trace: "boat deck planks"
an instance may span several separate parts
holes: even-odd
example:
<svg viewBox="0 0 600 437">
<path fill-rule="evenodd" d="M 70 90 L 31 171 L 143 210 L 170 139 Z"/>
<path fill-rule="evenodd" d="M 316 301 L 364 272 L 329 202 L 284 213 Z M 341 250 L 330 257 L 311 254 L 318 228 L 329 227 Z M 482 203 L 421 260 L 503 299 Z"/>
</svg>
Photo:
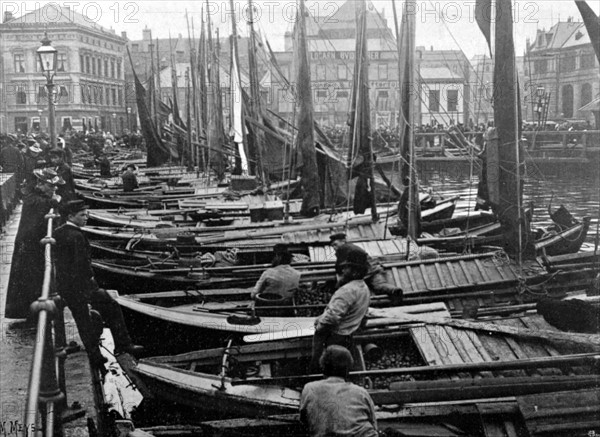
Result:
<svg viewBox="0 0 600 437">
<path fill-rule="evenodd" d="M 570 435 L 597 435 L 597 433 L 590 434 L 589 431 L 597 431 L 600 427 L 600 392 L 595 388 L 587 390 L 566 391 L 522 396 L 516 398 L 521 412 L 531 436 L 563 434 L 567 432 L 576 430 L 579 432 Z"/>
</svg>

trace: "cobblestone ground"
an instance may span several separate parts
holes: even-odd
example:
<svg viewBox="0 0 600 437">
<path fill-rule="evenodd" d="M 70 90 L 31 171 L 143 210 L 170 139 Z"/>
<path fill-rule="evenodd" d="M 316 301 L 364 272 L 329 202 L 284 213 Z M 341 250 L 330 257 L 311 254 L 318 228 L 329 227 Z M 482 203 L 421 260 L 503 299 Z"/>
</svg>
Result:
<svg viewBox="0 0 600 437">
<path fill-rule="evenodd" d="M 36 339 L 36 327 L 23 321 L 4 319 L 4 312 L 6 293 L 10 270 L 14 241 L 20 217 L 20 205 L 14 212 L 0 237 L 0 403 L 0 437 L 15 436 L 22 436 L 24 411 L 33 349 Z M 70 406 L 77 401 L 86 411 L 87 415 L 65 425 L 64 436 L 87 436 L 87 418 L 91 417 L 95 420 L 96 413 L 92 393 L 90 372 L 86 354 L 82 351 L 68 356 L 65 367 L 67 386 L 67 399 Z M 75 325 L 67 310 L 65 314 L 67 342 L 75 341 L 81 344 Z"/>
</svg>

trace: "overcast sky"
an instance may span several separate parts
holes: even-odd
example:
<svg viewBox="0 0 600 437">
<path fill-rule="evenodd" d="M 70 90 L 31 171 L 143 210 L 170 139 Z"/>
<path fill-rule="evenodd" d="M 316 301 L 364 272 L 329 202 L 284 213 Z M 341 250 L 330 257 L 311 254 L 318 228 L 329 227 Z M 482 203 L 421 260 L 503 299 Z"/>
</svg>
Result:
<svg viewBox="0 0 600 437">
<path fill-rule="evenodd" d="M 153 37 L 168 38 L 169 30 L 174 38 L 179 34 L 187 37 L 186 8 L 198 36 L 202 6 L 206 7 L 206 1 L 114 1 L 84 1 L 58 1 L 53 3 L 71 8 L 104 27 L 127 32 L 130 39 L 141 39 L 143 27 L 151 28 Z M 417 45 L 437 49 L 462 49 L 469 58 L 476 54 L 483 54 L 487 47 L 474 19 L 474 0 L 444 1 L 417 0 Z M 515 41 L 517 45 L 517 54 L 523 54 L 526 38 L 534 38 L 537 29 L 549 28 L 557 21 L 573 17 L 577 22 L 581 19 L 574 2 L 558 0 L 534 1 L 513 1 L 515 21 Z M 297 0 L 254 0 L 258 13 L 254 20 L 258 22 L 258 27 L 265 31 L 274 50 L 283 49 L 283 34 L 292 28 Z M 213 23 L 220 28 L 221 37 L 230 34 L 229 0 L 209 0 L 208 5 Z M 2 11 L 11 11 L 17 16 L 50 2 L 16 1 L 2 1 L 0 3 Z M 317 13 L 323 16 L 331 16 L 344 1 L 307 1 L 307 5 L 313 14 Z M 246 26 L 245 19 L 249 16 L 247 2 L 235 0 L 239 32 L 245 34 Z M 374 7 L 387 18 L 389 27 L 393 27 L 392 0 L 373 0 Z M 596 13 L 600 13 L 600 1 L 587 1 Z M 402 2 L 397 0 L 397 7 L 401 9 Z"/>
</svg>

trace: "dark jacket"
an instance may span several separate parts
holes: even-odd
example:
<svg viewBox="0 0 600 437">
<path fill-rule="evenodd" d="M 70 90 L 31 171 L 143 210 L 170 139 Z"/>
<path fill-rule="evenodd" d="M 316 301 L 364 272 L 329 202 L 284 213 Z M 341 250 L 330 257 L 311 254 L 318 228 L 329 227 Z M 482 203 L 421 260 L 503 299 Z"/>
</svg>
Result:
<svg viewBox="0 0 600 437">
<path fill-rule="evenodd" d="M 57 206 L 57 202 L 35 189 L 24 197 L 20 223 L 15 241 L 6 301 L 5 314 L 6 318 L 28 318 L 30 304 L 38 298 L 41 294 L 45 265 L 44 248 L 39 241 L 46 236 L 47 230 L 47 223 L 45 216 L 51 208 Z"/>
<path fill-rule="evenodd" d="M 94 273 L 92 267 L 91 249 L 87 238 L 82 230 L 78 226 L 68 223 L 66 223 L 57 229 L 54 234 L 56 241 L 54 248 L 54 255 L 56 270 L 57 291 L 70 304 L 75 301 L 88 302 L 92 291 L 98 290 L 98 286 L 94 278 Z"/>
<path fill-rule="evenodd" d="M 128 170 L 124 172 L 122 176 L 123 188 L 125 192 L 130 192 L 139 187 L 139 185 L 135 174 L 131 171 Z"/>
<path fill-rule="evenodd" d="M 0 152 L 0 165 L 4 173 L 13 173 L 17 174 L 18 179 L 20 175 L 22 173 L 24 164 L 23 155 L 14 145 L 5 145 Z M 19 178 L 16 183 L 21 183 Z"/>
</svg>

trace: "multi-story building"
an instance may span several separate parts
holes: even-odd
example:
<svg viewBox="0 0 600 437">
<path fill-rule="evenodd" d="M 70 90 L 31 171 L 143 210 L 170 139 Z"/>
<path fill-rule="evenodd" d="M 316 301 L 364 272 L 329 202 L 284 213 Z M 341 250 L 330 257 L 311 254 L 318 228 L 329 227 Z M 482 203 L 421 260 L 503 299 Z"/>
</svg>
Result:
<svg viewBox="0 0 600 437">
<path fill-rule="evenodd" d="M 550 96 L 547 108 L 548 114 L 548 120 L 560 121 L 565 120 L 585 120 L 593 123 L 594 117 L 591 110 L 581 110 L 584 106 L 588 105 L 600 91 L 600 83 L 598 75 L 599 67 L 589 36 L 584 24 L 570 19 L 565 22 L 558 22 L 548 30 L 538 30 L 535 40 L 529 42 L 525 64 L 530 90 L 529 94 L 532 106 L 536 105 L 537 94 Z"/>
<path fill-rule="evenodd" d="M 332 126 L 344 126 L 347 120 L 350 102 L 354 68 L 356 31 L 355 2 L 347 1 L 333 15 L 324 17 L 313 16 L 306 22 L 315 115 L 315 119 L 322 124 Z M 428 50 L 418 47 L 416 57 L 418 76 L 419 97 L 415 105 L 416 121 L 421 124 L 435 122 L 447 125 L 451 123 L 463 123 L 469 120 L 469 84 L 470 64 L 462 51 L 444 51 Z M 370 5 L 367 12 L 367 41 L 369 57 L 369 87 L 373 127 L 397 127 L 399 102 L 398 55 L 396 41 L 383 14 Z M 271 88 L 271 108 L 286 119 L 292 118 L 294 113 L 294 101 L 288 89 L 273 81 Z M 291 82 L 295 82 L 294 73 L 293 34 L 289 31 L 285 36 L 285 51 L 275 54 L 283 72 Z"/>
<path fill-rule="evenodd" d="M 45 85 L 46 80 L 41 71 L 36 51 L 40 46 L 45 31 L 57 52 L 57 70 L 54 79 L 56 86 L 55 104 L 57 132 L 68 129 L 80 130 L 93 128 L 120 134 L 127 128 L 127 114 L 124 97 L 125 93 L 124 57 L 127 38 L 125 34 L 117 35 L 114 30 L 107 30 L 94 23 L 91 19 L 56 3 L 48 3 L 42 7 L 17 18 L 7 11 L 0 27 L 0 66 L 2 84 L 0 130 L 27 132 L 48 130 L 48 98 Z"/>
</svg>

